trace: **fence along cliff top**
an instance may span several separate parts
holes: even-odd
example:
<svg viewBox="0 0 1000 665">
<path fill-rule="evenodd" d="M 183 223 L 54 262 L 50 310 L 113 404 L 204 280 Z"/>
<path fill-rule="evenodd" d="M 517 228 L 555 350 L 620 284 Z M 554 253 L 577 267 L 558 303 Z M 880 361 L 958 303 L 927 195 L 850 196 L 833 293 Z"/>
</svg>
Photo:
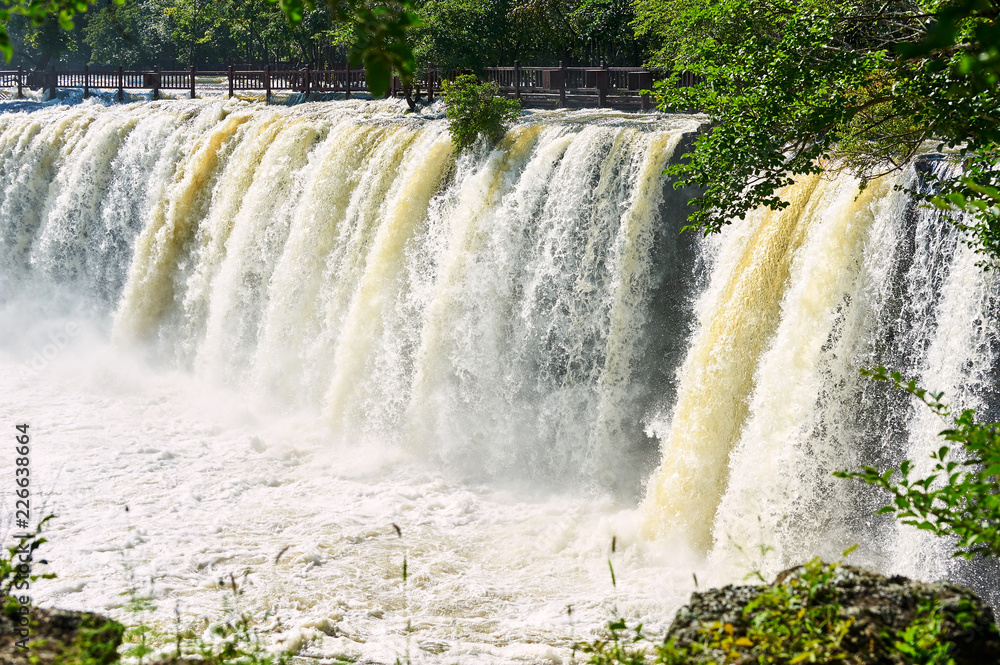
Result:
<svg viewBox="0 0 1000 665">
<path fill-rule="evenodd" d="M 192 66 L 186 71 L 161 71 L 156 67 L 149 71 L 113 70 L 91 71 L 88 66 L 79 71 L 57 71 L 54 67 L 49 71 L 0 71 L 0 88 L 16 89 L 17 98 L 23 97 L 23 88 L 48 90 L 50 100 L 55 96 L 57 88 L 82 88 L 86 98 L 92 90 L 117 90 L 119 101 L 124 101 L 124 90 L 151 91 L 153 99 L 158 99 L 161 90 L 187 90 L 191 98 L 195 98 L 197 86 L 220 86 L 228 82 L 228 96 L 233 97 L 237 92 L 263 91 L 268 102 L 273 92 L 284 91 L 303 93 L 306 100 L 313 93 L 342 93 L 348 99 L 353 93 L 368 93 L 364 70 L 349 67 L 314 70 L 309 67 L 295 70 L 273 70 L 269 65 L 258 71 L 237 69 L 231 64 L 226 71 L 198 71 Z M 497 83 L 502 94 L 519 99 L 534 108 L 577 107 L 605 107 L 623 110 L 649 110 L 652 106 L 649 94 L 640 94 L 652 88 L 653 82 L 668 75 L 666 71 L 629 67 L 568 67 L 560 63 L 558 67 L 523 67 L 516 63 L 514 67 L 493 67 L 485 69 L 486 79 Z M 441 94 L 441 80 L 453 80 L 461 71 L 430 69 L 414 83 L 414 93 L 418 99 L 424 94 L 430 102 Z M 388 96 L 399 96 L 402 91 L 398 78 L 394 78 Z M 682 74 L 680 85 L 691 85 L 697 81 L 691 74 Z"/>
</svg>

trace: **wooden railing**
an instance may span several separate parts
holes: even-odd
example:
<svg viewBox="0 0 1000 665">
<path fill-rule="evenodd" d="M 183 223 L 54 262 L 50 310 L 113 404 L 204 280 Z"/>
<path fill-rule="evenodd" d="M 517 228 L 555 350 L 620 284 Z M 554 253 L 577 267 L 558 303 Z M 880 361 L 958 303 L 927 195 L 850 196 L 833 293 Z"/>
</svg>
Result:
<svg viewBox="0 0 1000 665">
<path fill-rule="evenodd" d="M 670 71 L 637 67 L 568 67 L 560 63 L 558 67 L 522 67 L 516 62 L 514 67 L 501 67 L 487 68 L 486 73 L 488 78 L 496 83 L 505 95 L 525 100 L 531 105 L 566 107 L 589 106 L 649 110 L 652 103 L 649 95 L 642 92 L 652 89 L 655 82 L 668 78 Z M 678 83 L 682 87 L 698 84 L 702 79 L 688 73 L 682 73 Z"/>
<path fill-rule="evenodd" d="M 16 88 L 18 98 L 23 97 L 23 88 L 48 90 L 51 99 L 57 88 L 82 88 L 85 97 L 95 90 L 117 90 L 119 101 L 123 101 L 125 90 L 151 91 L 155 100 L 161 90 L 187 90 L 193 99 L 199 82 L 204 86 L 207 78 L 217 78 L 216 85 L 227 84 L 230 98 L 238 92 L 263 91 L 267 101 L 275 91 L 303 92 L 307 99 L 311 93 L 342 93 L 349 98 L 353 93 L 368 93 L 364 70 L 347 67 L 317 70 L 307 67 L 296 70 L 273 70 L 267 65 L 261 70 L 239 69 L 231 64 L 226 71 L 197 71 L 193 66 L 186 71 L 161 71 L 155 66 L 152 71 L 99 70 L 65 71 L 0 71 L 0 88 Z M 631 110 L 648 110 L 651 106 L 650 96 L 642 93 L 651 89 L 656 81 L 666 78 L 670 72 L 654 69 L 619 67 L 545 67 L 522 67 L 517 63 L 512 67 L 492 67 L 485 70 L 486 79 L 496 83 L 503 95 L 520 99 L 533 107 L 607 107 Z M 453 80 L 462 71 L 431 69 L 415 81 L 411 94 L 431 101 L 441 94 L 443 80 Z M 679 85 L 695 85 L 700 80 L 689 74 L 681 74 Z M 388 96 L 398 96 L 402 91 L 399 79 L 394 77 Z"/>
</svg>

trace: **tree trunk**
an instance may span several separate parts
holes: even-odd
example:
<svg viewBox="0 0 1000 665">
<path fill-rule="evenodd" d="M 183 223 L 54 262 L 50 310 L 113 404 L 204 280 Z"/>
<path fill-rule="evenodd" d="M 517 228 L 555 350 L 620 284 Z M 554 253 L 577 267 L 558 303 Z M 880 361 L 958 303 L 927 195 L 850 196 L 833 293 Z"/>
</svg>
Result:
<svg viewBox="0 0 1000 665">
<path fill-rule="evenodd" d="M 411 112 L 416 112 L 416 103 L 412 97 L 412 83 L 407 83 L 402 86 L 404 97 L 408 105 Z"/>
</svg>

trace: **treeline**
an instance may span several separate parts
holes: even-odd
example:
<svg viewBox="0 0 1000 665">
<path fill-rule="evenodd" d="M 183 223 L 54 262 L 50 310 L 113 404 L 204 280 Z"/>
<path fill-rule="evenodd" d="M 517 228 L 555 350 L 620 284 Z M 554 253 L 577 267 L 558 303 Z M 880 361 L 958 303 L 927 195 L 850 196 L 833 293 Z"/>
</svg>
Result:
<svg viewBox="0 0 1000 665">
<path fill-rule="evenodd" d="M 267 63 L 317 67 L 342 66 L 354 35 L 342 24 L 332 20 L 327 3 L 317 3 L 293 29 L 275 3 L 265 0 L 125 0 L 123 4 L 102 0 L 75 19 L 74 30 L 62 30 L 54 17 L 35 27 L 26 18 L 14 16 L 7 26 L 15 52 L 11 65 L 34 69 L 75 65 L 141 67 L 179 67 L 218 68 L 231 62 L 261 65 Z M 420 0 L 416 6 L 423 23 L 409 34 L 419 69 L 434 66 L 478 70 L 489 65 L 511 66 L 516 59 L 524 65 L 553 64 L 561 59 L 568 65 L 641 65 L 648 55 L 644 38 L 634 34 L 635 11 L 632 0 Z"/>
</svg>

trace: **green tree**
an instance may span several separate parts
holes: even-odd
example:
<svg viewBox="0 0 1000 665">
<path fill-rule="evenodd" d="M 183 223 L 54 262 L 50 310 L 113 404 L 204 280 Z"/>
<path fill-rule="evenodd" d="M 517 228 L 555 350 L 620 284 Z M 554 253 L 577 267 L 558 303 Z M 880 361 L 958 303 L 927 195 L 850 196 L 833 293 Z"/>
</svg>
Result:
<svg viewBox="0 0 1000 665">
<path fill-rule="evenodd" d="M 428 0 L 419 7 L 424 24 L 414 31 L 414 51 L 419 63 L 425 65 L 436 65 L 447 69 L 461 68 L 479 71 L 486 67 L 513 60 L 517 47 L 517 37 L 512 32 L 506 18 L 506 3 L 501 0 Z"/>
<path fill-rule="evenodd" d="M 579 34 L 580 44 L 575 55 L 578 59 L 595 63 L 603 59 L 608 65 L 637 65 L 641 63 L 646 52 L 644 40 L 637 36 L 633 26 L 636 19 L 635 10 L 635 3 L 630 0 L 581 0 L 568 16 Z"/>
<path fill-rule="evenodd" d="M 595 64 L 602 59 L 611 64 L 640 64 L 644 52 L 631 27 L 635 12 L 631 0 L 426 0 L 418 6 L 424 25 L 414 32 L 414 51 L 419 64 L 480 71 L 487 66 L 510 66 L 518 59 L 525 65 L 552 65 L 561 59 L 567 63 Z"/>
<path fill-rule="evenodd" d="M 180 52 L 185 54 L 184 60 L 189 63 L 196 63 L 199 48 L 216 43 L 223 35 L 219 33 L 223 26 L 222 19 L 224 11 L 224 4 L 212 0 L 175 0 L 165 8 L 164 14 L 170 20 L 171 28 L 170 39 L 180 47 Z"/>
<path fill-rule="evenodd" d="M 318 6 L 313 0 L 271 0 L 283 13 L 290 30 L 286 43 L 294 44 L 303 60 L 312 59 L 317 41 L 350 34 L 348 56 L 352 63 L 365 65 L 369 90 L 377 97 L 387 91 L 394 70 L 406 82 L 413 78 L 415 63 L 406 32 L 421 23 L 414 10 L 415 0 L 387 0 L 371 4 L 362 0 L 330 0 Z M 119 12 L 106 8 L 89 34 L 88 44 L 98 46 L 98 58 L 111 60 L 111 50 L 99 42 L 102 38 L 126 47 L 126 57 L 135 59 L 163 53 L 147 48 L 151 43 L 143 39 L 149 30 L 166 30 L 172 43 L 183 60 L 194 63 L 204 51 L 212 51 L 214 58 L 234 51 L 240 37 L 246 43 L 255 31 L 254 0 L 169 0 L 161 4 L 139 0 L 127 11 Z M 51 17 L 64 32 L 74 30 L 74 17 L 88 9 L 94 0 L 0 0 L 0 51 L 9 62 L 13 55 L 13 45 L 6 28 L 12 19 L 22 17 L 40 29 Z M 123 6 L 127 0 L 110 0 L 115 5 Z M 333 23 L 343 24 L 344 30 L 335 30 Z M 30 35 L 25 39 L 29 46 L 34 38 Z M 54 38 L 65 37 L 56 31 Z"/>
<path fill-rule="evenodd" d="M 691 218 L 692 225 L 711 233 L 758 206 L 784 207 L 778 191 L 799 175 L 818 172 L 834 159 L 861 177 L 862 182 L 910 163 L 929 141 L 956 152 L 967 167 L 966 174 L 938 183 L 938 195 L 962 194 L 937 203 L 961 207 L 975 217 L 972 225 L 955 218 L 970 233 L 969 242 L 998 259 L 996 202 L 990 196 L 1000 181 L 997 146 L 1000 135 L 1000 98 L 992 71 L 978 65 L 983 54 L 995 53 L 995 45 L 984 41 L 992 35 L 998 7 L 993 0 L 980 0 L 944 30 L 953 5 L 947 0 L 904 0 L 885 4 L 869 0 L 799 1 L 790 0 L 638 0 L 636 29 L 658 45 L 654 62 L 703 77 L 703 82 L 690 88 L 677 88 L 677 75 L 658 86 L 658 98 L 663 109 L 698 109 L 708 115 L 709 125 L 684 163 L 672 168 L 682 185 L 697 185 L 704 191 Z M 939 28 L 948 35 L 934 37 Z"/>
<path fill-rule="evenodd" d="M 415 11 L 415 0 L 387 0 L 383 2 L 369 3 L 364 0 L 326 0 L 332 20 L 345 24 L 354 34 L 348 52 L 348 58 L 352 64 L 365 66 L 368 89 L 374 97 L 381 97 L 388 91 L 393 73 L 397 72 L 404 85 L 408 85 L 417 69 L 408 35 L 409 30 L 420 25 L 421 21 Z M 298 26 L 309 12 L 317 7 L 315 0 L 273 0 L 278 4 L 292 27 Z"/>
<path fill-rule="evenodd" d="M 61 28 L 57 21 L 51 17 L 39 24 L 34 23 L 24 17 L 19 16 L 12 20 L 10 34 L 15 52 L 20 56 L 19 61 L 26 62 L 33 68 L 37 70 L 45 69 L 65 56 L 78 53 L 80 49 L 79 29 L 68 31 Z"/>
<path fill-rule="evenodd" d="M 10 61 L 13 56 L 13 45 L 7 30 L 7 24 L 15 17 L 22 17 L 28 20 L 34 28 L 42 28 L 50 17 L 55 21 L 50 23 L 58 26 L 65 31 L 70 31 L 74 29 L 74 19 L 78 13 L 86 11 L 88 4 L 88 0 L 0 0 L 0 50 L 6 61 Z"/>
<path fill-rule="evenodd" d="M 107 5 L 91 15 L 84 30 L 84 40 L 91 50 L 90 63 L 120 64 L 125 67 L 136 67 L 162 62 L 166 51 L 171 50 L 169 25 L 165 21 L 161 5 L 154 0 L 127 0 L 123 3 Z"/>
</svg>

